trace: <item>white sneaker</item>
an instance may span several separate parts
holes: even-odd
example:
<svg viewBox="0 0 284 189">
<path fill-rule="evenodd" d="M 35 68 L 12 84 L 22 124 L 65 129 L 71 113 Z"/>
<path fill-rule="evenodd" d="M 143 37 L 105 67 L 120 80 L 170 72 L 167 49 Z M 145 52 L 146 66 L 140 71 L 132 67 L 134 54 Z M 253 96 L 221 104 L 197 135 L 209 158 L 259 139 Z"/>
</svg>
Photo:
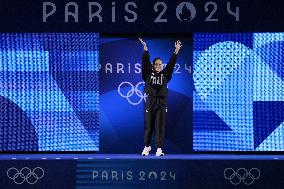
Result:
<svg viewBox="0 0 284 189">
<path fill-rule="evenodd" d="M 166 154 L 163 153 L 161 148 L 158 148 L 156 152 L 156 156 L 164 156 Z"/>
<path fill-rule="evenodd" d="M 150 151 L 151 151 L 151 146 L 147 147 L 145 146 L 142 153 L 143 156 L 148 156 Z"/>
</svg>

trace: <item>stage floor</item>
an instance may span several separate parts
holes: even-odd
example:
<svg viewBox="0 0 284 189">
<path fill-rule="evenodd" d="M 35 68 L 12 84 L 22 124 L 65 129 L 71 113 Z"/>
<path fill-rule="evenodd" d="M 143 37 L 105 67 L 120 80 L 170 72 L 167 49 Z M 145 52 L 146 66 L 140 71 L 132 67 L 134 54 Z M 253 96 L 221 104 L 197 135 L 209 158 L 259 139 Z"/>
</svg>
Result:
<svg viewBox="0 0 284 189">
<path fill-rule="evenodd" d="M 188 155 L 182 154 L 166 154 L 165 156 L 157 157 L 153 154 L 151 154 L 148 156 L 143 156 L 139 154 L 0 154 L 0 160 L 58 160 L 62 159 L 67 160 L 104 160 L 108 159 L 117 160 L 126 160 L 130 159 L 137 160 L 162 159 L 181 160 L 284 160 L 284 155 L 246 155 L 214 154 L 192 154 Z"/>
<path fill-rule="evenodd" d="M 0 171 L 2 174 L 0 185 L 0 189 L 14 189 L 19 188 L 18 182 L 23 182 L 22 188 L 42 188 L 46 189 L 65 188 L 88 189 L 154 189 L 158 188 L 169 189 L 177 188 L 182 189 L 218 189 L 243 188 L 258 189 L 284 189 L 284 178 L 283 174 L 284 166 L 284 155 L 237 155 L 227 154 L 223 155 L 219 154 L 168 154 L 162 157 L 157 157 L 152 154 L 146 157 L 136 154 L 0 154 Z M 32 175 L 35 180 L 35 186 L 29 179 Z"/>
</svg>

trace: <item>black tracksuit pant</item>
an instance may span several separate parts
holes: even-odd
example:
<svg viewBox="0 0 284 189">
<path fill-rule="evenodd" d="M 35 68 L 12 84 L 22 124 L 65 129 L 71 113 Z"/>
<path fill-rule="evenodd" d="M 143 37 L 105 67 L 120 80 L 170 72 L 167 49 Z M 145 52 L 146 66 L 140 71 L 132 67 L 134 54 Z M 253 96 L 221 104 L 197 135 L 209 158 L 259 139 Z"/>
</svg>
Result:
<svg viewBox="0 0 284 189">
<path fill-rule="evenodd" d="M 165 134 L 166 115 L 167 105 L 166 107 L 167 97 L 168 91 L 167 84 L 171 79 L 174 69 L 176 62 L 177 54 L 173 53 L 169 61 L 164 69 L 160 72 L 156 72 L 153 70 L 153 66 L 150 61 L 150 56 L 148 51 L 144 51 L 142 58 L 142 77 L 145 82 L 144 92 L 148 95 L 145 106 L 145 121 L 144 128 L 145 126 L 144 140 L 144 144 L 148 147 L 151 143 L 152 136 L 155 129 L 156 137 L 156 144 L 157 148 L 162 148 L 163 146 Z"/>
<path fill-rule="evenodd" d="M 144 127 L 145 125 L 144 131 L 145 129 L 144 138 L 144 143 L 146 147 L 150 146 L 152 137 L 154 131 L 155 129 L 156 139 L 156 144 L 157 148 L 162 148 L 163 146 L 165 134 L 166 114 L 167 109 L 166 104 L 166 99 L 157 97 L 148 96 L 146 102 L 144 114 L 145 113 L 144 119 L 145 117 L 145 122 Z"/>
</svg>

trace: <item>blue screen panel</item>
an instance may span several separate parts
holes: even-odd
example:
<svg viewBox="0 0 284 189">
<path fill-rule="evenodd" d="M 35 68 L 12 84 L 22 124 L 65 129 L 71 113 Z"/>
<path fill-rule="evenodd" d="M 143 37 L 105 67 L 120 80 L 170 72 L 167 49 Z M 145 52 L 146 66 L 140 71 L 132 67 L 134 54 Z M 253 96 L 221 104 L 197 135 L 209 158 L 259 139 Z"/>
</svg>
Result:
<svg viewBox="0 0 284 189">
<path fill-rule="evenodd" d="M 194 121 L 193 132 L 193 147 L 195 151 L 284 151 L 284 135 L 283 131 L 284 117 L 283 111 L 284 107 L 284 33 L 253 33 L 231 34 L 210 34 L 202 33 L 194 35 L 193 76 L 195 89 L 193 96 Z"/>
<path fill-rule="evenodd" d="M 0 36 L 0 106 L 0 151 L 99 151 L 99 82 L 98 67 L 99 63 L 98 46 L 99 34 L 88 34 L 44 33 L 40 34 L 32 33 L 27 34 L 23 33 L 18 34 L 2 33 Z"/>
</svg>

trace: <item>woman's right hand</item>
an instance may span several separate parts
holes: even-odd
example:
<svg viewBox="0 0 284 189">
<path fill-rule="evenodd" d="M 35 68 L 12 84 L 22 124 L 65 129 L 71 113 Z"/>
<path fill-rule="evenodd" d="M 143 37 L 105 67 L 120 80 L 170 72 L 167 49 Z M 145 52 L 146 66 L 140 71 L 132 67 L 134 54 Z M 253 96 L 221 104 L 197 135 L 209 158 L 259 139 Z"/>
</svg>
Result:
<svg viewBox="0 0 284 189">
<path fill-rule="evenodd" d="M 146 42 L 144 42 L 140 37 L 139 40 L 143 46 L 144 47 L 144 51 L 148 51 L 147 45 Z"/>
</svg>

